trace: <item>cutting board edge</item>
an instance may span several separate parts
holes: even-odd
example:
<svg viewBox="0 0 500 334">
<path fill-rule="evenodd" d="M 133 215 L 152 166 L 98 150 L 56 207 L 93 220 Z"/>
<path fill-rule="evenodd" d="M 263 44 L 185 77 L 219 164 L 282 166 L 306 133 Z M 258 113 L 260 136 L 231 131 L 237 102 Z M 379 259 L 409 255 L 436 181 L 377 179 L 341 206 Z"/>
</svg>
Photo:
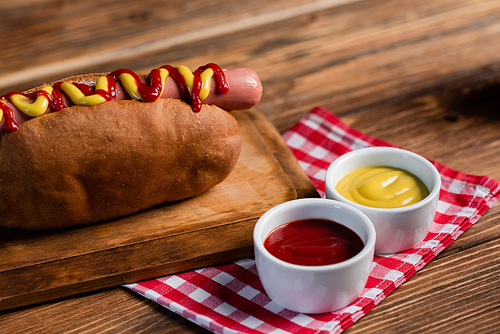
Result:
<svg viewBox="0 0 500 334">
<path fill-rule="evenodd" d="M 278 162 L 297 192 L 296 198 L 319 198 L 320 195 L 305 172 L 299 164 L 292 152 L 283 140 L 281 135 L 277 129 L 269 120 L 265 115 L 254 108 L 254 109 L 244 111 L 253 122 L 255 127 L 268 147 L 274 155 Z"/>
<path fill-rule="evenodd" d="M 60 260 L 49 264 L 37 265 L 43 268 L 40 276 L 29 278 L 20 284 L 20 291 L 12 293 L 7 296 L 0 296 L 0 311 L 9 310 L 97 291 L 124 284 L 147 280 L 195 269 L 219 264 L 253 256 L 253 240 L 252 235 L 253 227 L 259 218 L 247 220 L 163 238 L 159 240 L 145 242 L 149 247 L 140 247 L 136 244 L 121 247 L 104 252 L 99 252 Z M 197 252 L 190 253 L 191 256 L 174 258 L 170 261 L 161 261 L 161 254 L 157 254 L 156 264 L 151 266 L 152 257 L 149 255 L 163 246 L 168 247 L 175 243 L 187 244 L 192 240 L 200 240 L 199 235 L 196 239 L 193 234 L 204 235 L 208 238 L 216 233 L 225 240 L 224 248 L 215 252 L 209 252 L 210 246 L 206 245 Z M 111 272 L 106 274 L 106 263 L 114 261 L 119 253 L 126 254 L 135 254 L 125 263 L 141 263 L 142 265 L 115 273 Z M 0 277 L 18 274 L 18 282 L 24 275 L 23 270 L 29 270 L 34 268 L 22 268 L 2 273 Z M 85 277 L 79 277 L 72 274 L 75 267 L 85 270 Z M 69 273 L 67 278 L 70 282 L 60 282 L 65 277 L 51 277 L 50 275 L 58 276 L 56 272 Z M 237 225 L 240 233 L 231 235 L 231 228 Z M 95 276 L 89 277 L 88 272 L 93 270 L 97 271 Z M 52 284 L 59 284 L 45 287 L 39 287 L 45 282 Z M 244 224 L 245 233 L 241 233 L 242 224 Z M 240 239 L 242 235 L 247 236 L 245 240 Z M 95 266 L 96 262 L 104 265 Z M 198 241 L 192 243 L 198 245 Z"/>
</svg>

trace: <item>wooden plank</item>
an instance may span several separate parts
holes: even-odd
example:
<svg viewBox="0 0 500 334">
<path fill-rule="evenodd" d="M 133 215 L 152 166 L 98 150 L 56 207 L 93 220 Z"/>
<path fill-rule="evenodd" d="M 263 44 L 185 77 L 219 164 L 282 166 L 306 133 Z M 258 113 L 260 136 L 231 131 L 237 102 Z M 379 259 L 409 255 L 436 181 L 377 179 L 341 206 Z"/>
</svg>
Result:
<svg viewBox="0 0 500 334">
<path fill-rule="evenodd" d="M 297 198 L 297 191 L 250 119 L 245 112 L 236 112 L 243 143 L 241 156 L 234 171 L 224 182 L 201 195 L 187 200 L 160 206 L 129 216 L 102 223 L 60 230 L 40 232 L 2 229 L 0 239 L 2 250 L 0 254 L 0 310 L 36 303 L 169 274 L 247 257 L 253 255 L 252 233 L 255 222 L 265 211 L 282 202 Z M 285 144 L 275 143 L 275 149 Z"/>
<path fill-rule="evenodd" d="M 399 102 L 373 107 L 367 110 L 354 111 L 342 118 L 347 124 L 368 134 L 419 153 L 430 159 L 436 160 L 450 167 L 470 174 L 487 175 L 500 181 L 500 153 L 498 145 L 500 138 L 500 119 L 498 111 L 500 84 L 493 81 L 477 85 L 439 90 Z"/>
<path fill-rule="evenodd" d="M 111 290 L 107 290 L 51 303 L 0 313 L 0 334 L 28 333 L 51 334 L 55 332 L 60 333 L 99 333 L 106 332 L 135 334 L 140 333 L 164 332 L 197 334 L 210 332 L 169 311 L 162 306 L 139 296 L 123 288 L 116 288 Z"/>
<path fill-rule="evenodd" d="M 196 5 L 184 6 L 178 2 L 169 7 L 155 7 L 157 3 L 131 4 L 125 9 L 117 2 L 93 3 L 96 0 L 82 3 L 78 7 L 53 9 L 57 15 L 50 19 L 42 15 L 43 4 L 38 2 L 31 14 L 34 20 L 26 29 L 18 30 L 24 8 L 10 5 L 4 13 L 15 11 L 17 19 L 4 20 L 16 24 L 6 25 L 6 52 L 2 78 L 5 82 L 2 94 L 13 89 L 26 89 L 42 82 L 66 75 L 96 71 L 108 71 L 123 67 L 146 72 L 165 63 L 184 64 L 193 68 L 212 60 L 224 67 L 250 67 L 258 73 L 265 87 L 263 98 L 258 107 L 281 132 L 289 128 L 314 106 L 321 105 L 343 115 L 354 110 L 396 100 L 400 101 L 444 87 L 460 87 L 492 80 L 500 76 L 497 39 L 500 28 L 500 2 L 493 0 L 479 0 L 472 2 L 445 0 L 425 2 L 398 0 L 385 1 L 367 0 L 357 2 L 315 1 L 311 11 L 303 10 L 308 2 L 300 0 L 271 2 L 217 2 L 196 1 Z M 158 47 L 154 42 L 188 33 L 194 38 L 182 38 L 176 42 Z M 105 11 L 116 10 L 115 14 L 103 14 L 98 24 L 92 24 L 94 9 L 99 7 Z M 31 41 L 33 48 L 40 47 L 39 55 L 33 59 L 26 48 L 25 41 Z M 47 29 L 37 30 L 45 25 L 56 26 L 51 30 L 57 38 L 46 39 Z M 99 57 L 100 53 L 115 54 L 117 49 L 121 56 L 104 60 Z M 67 17 L 78 10 L 81 20 L 68 21 Z M 129 17 L 145 11 L 143 23 Z M 204 35 L 204 29 L 219 26 L 211 36 Z M 240 21 L 255 25 L 241 28 Z M 289 17 L 280 15 L 281 8 L 289 13 Z M 77 59 L 70 65 L 65 64 L 65 59 Z"/>
<path fill-rule="evenodd" d="M 66 5 L 56 2 L 25 1 L 17 4 L 5 2 L 0 4 L 0 31 L 2 31 L 3 61 L 0 65 L 0 91 L 6 88 L 19 87 L 31 88 L 45 81 L 81 73 L 110 71 L 109 64 L 121 67 L 132 58 L 138 60 L 133 70 L 144 64 L 150 64 L 149 55 L 160 52 L 165 62 L 171 61 L 176 56 L 175 51 L 179 46 L 188 43 L 197 43 L 224 35 L 246 30 L 278 20 L 290 19 L 308 13 L 358 1 L 354 0 L 313 1 L 299 0 L 288 1 L 284 0 L 274 1 L 270 3 L 264 0 L 246 1 L 201 0 L 188 4 L 179 0 L 166 2 L 151 0 L 146 0 L 139 2 L 128 2 L 125 6 L 122 1 L 111 0 L 101 1 L 92 0 Z M 37 58 L 32 57 L 32 51 L 37 52 Z M 167 48 L 175 52 L 164 53 Z"/>
</svg>

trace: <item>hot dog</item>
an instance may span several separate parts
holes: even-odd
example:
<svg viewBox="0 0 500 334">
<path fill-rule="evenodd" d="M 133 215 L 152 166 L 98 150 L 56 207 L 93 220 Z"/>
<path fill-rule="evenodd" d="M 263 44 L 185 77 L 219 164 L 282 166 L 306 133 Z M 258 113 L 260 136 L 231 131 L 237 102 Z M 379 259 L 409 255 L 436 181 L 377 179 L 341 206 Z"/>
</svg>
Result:
<svg viewBox="0 0 500 334">
<path fill-rule="evenodd" d="M 152 71 L 149 75 L 135 74 L 127 70 L 71 77 L 21 93 L 9 93 L 0 98 L 2 116 L 0 127 L 0 225 L 12 228 L 35 229 L 51 229 L 98 222 L 127 215 L 167 202 L 176 201 L 195 196 L 211 188 L 225 179 L 235 166 L 241 149 L 238 124 L 229 111 L 249 109 L 259 102 L 263 87 L 254 71 L 247 69 L 230 69 L 223 71 L 214 63 L 186 73 L 186 68 L 166 66 Z M 28 116 L 22 108 L 31 108 Z M 71 89 L 62 83 L 71 83 Z"/>
</svg>

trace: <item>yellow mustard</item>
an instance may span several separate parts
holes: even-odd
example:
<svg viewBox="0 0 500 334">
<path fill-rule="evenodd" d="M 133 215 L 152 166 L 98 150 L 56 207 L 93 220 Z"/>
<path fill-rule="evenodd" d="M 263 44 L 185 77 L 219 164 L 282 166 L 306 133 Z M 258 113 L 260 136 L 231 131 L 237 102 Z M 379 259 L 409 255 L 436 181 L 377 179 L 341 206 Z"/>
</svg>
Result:
<svg viewBox="0 0 500 334">
<path fill-rule="evenodd" d="M 354 202 L 366 206 L 380 208 L 394 208 L 406 206 L 417 203 L 429 195 L 429 190 L 421 180 L 413 174 L 406 170 L 392 167 L 380 166 L 373 166 L 356 169 L 345 176 L 337 183 L 335 188 L 341 195 Z"/>
<path fill-rule="evenodd" d="M 49 105 L 49 100 L 43 95 L 38 95 L 34 102 L 30 103 L 29 98 L 21 94 L 15 94 L 10 97 L 11 102 L 20 110 L 29 116 L 33 117 L 37 117 L 45 113 Z M 45 91 L 49 94 L 52 94 L 53 88 L 49 86 L 46 86 L 41 89 Z"/>
<path fill-rule="evenodd" d="M 106 102 L 106 99 L 102 96 L 98 94 L 88 95 L 90 96 L 85 96 L 80 89 L 71 83 L 63 82 L 60 87 L 76 105 L 84 105 L 91 106 L 100 104 Z M 98 85 L 101 78 L 105 79 L 106 81 L 106 77 L 100 77 L 97 82 Z"/>
</svg>

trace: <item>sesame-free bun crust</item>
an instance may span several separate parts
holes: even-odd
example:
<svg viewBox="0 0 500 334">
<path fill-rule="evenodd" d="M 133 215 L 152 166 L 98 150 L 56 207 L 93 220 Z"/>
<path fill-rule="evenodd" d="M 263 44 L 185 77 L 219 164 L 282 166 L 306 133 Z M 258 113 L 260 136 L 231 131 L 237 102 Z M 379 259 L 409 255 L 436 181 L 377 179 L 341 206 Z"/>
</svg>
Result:
<svg viewBox="0 0 500 334">
<path fill-rule="evenodd" d="M 0 225 L 12 228 L 35 229 L 52 229 L 96 222 L 127 215 L 162 203 L 175 201 L 198 195 L 221 182 L 230 174 L 238 159 L 241 147 L 238 124 L 232 114 L 215 106 L 204 105 L 199 113 L 194 113 L 189 105 L 179 100 L 171 99 L 161 99 L 154 102 L 141 102 L 134 100 L 111 101 L 95 106 L 74 106 L 36 118 L 21 124 L 18 131 L 0 137 Z M 82 78 L 74 77 L 69 80 L 82 82 Z"/>
</svg>

